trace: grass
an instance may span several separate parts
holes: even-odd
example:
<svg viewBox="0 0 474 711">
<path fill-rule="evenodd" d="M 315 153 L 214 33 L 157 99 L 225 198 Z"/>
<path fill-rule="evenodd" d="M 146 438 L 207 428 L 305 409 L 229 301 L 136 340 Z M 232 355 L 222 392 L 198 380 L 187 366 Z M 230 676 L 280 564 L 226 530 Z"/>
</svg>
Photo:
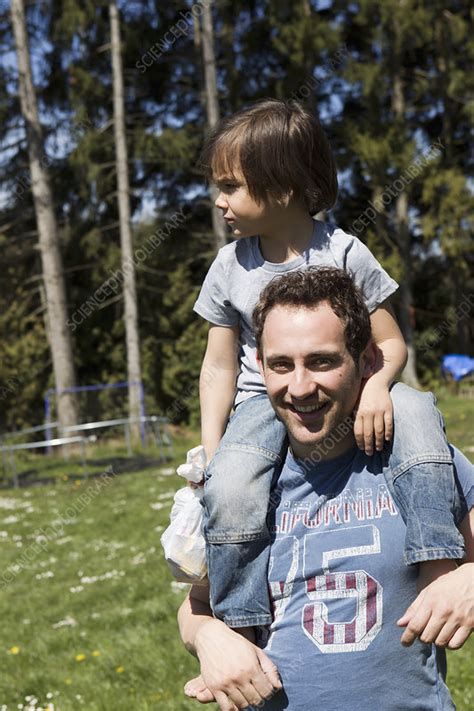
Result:
<svg viewBox="0 0 474 711">
<path fill-rule="evenodd" d="M 448 438 L 451 442 L 461 449 L 472 462 L 474 459 L 474 439 L 472 431 L 472 424 L 474 420 L 474 399 L 462 399 L 442 389 L 438 397 L 438 405 L 444 416 Z M 448 652 L 448 673 L 447 682 L 458 711 L 471 711 L 474 707 L 474 684 L 472 671 L 474 667 L 474 637 L 471 638 L 463 648 L 454 652 Z"/>
<path fill-rule="evenodd" d="M 55 711 L 123 711 L 133 708 L 141 710 L 184 711 L 200 708 L 198 704 L 183 697 L 183 683 L 197 672 L 197 662 L 184 651 L 177 633 L 176 612 L 186 590 L 172 581 L 162 557 L 159 536 L 166 525 L 174 491 L 181 483 L 173 474 L 175 464 L 183 460 L 184 452 L 197 441 L 195 434 L 180 436 L 174 461 L 164 465 L 143 457 L 141 472 L 128 472 L 124 453 L 93 452 L 94 472 L 104 471 L 111 461 L 113 474 L 83 478 L 80 463 L 66 463 L 45 457 L 25 462 L 26 471 L 35 470 L 34 479 L 54 478 L 55 482 L 0 492 L 0 613 L 2 624 L 0 651 L 0 710 L 49 708 Z M 474 663 L 474 639 L 461 650 L 450 654 L 448 682 L 459 711 L 474 709 L 472 674 Z M 445 414 L 450 440 L 467 451 L 474 443 L 467 427 L 474 413 L 474 401 L 464 401 L 448 395 L 439 400 Z"/>
<path fill-rule="evenodd" d="M 65 466 L 57 484 L 5 491 L 0 498 L 0 556 L 2 573 L 14 566 L 13 580 L 1 581 L 0 612 L 2 623 L 0 702 L 10 710 L 21 704 L 28 708 L 28 696 L 38 700 L 29 707 L 45 709 L 50 702 L 56 711 L 86 710 L 163 709 L 174 711 L 195 708 L 182 694 L 183 682 L 197 670 L 196 662 L 184 651 L 177 634 L 176 611 L 186 591 L 173 583 L 162 557 L 159 536 L 168 521 L 168 514 L 174 491 L 180 484 L 171 465 L 161 466 L 141 472 L 88 479 L 67 478 Z M 178 461 L 193 442 L 182 439 Z"/>
</svg>

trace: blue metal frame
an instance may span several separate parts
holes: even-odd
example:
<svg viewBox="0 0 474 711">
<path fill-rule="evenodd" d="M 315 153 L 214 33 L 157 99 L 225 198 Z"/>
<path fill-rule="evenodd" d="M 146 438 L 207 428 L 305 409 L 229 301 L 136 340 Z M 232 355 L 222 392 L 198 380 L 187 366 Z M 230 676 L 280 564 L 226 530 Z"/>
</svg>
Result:
<svg viewBox="0 0 474 711">
<path fill-rule="evenodd" d="M 62 393 L 73 392 L 96 391 L 114 388 L 128 388 L 130 385 L 139 387 L 140 409 L 140 417 L 146 417 L 144 393 L 144 386 L 142 381 L 125 381 L 116 383 L 87 385 L 64 389 L 59 391 L 54 388 L 49 389 L 46 393 L 44 398 L 45 414 L 45 424 L 49 425 L 51 416 L 51 406 L 50 397 L 54 392 L 57 396 Z M 140 434 L 142 445 L 145 445 L 145 425 L 144 421 L 140 421 Z M 52 439 L 51 427 L 47 427 L 47 439 Z"/>
</svg>

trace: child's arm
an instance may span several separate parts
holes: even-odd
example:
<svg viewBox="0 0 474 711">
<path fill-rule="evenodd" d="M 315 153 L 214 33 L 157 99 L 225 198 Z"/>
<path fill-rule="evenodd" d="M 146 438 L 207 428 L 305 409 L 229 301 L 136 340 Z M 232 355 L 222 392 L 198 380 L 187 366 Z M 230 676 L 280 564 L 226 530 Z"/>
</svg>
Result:
<svg viewBox="0 0 474 711">
<path fill-rule="evenodd" d="M 389 387 L 401 372 L 406 364 L 407 356 L 407 350 L 403 337 L 393 314 L 393 310 L 388 301 L 384 301 L 370 316 L 372 329 L 373 339 L 379 350 L 379 361 L 378 368 L 364 384 L 361 394 L 354 426 L 354 431 L 357 445 L 369 455 L 373 454 L 373 442 L 375 434 L 375 447 L 380 452 L 383 448 L 384 439 L 390 441 L 393 431 L 393 410 L 389 392 Z"/>
<path fill-rule="evenodd" d="M 212 457 L 224 433 L 227 422 L 234 400 L 236 378 L 238 370 L 238 346 L 239 326 L 225 327 L 210 324 L 207 347 L 201 369 L 199 388 L 200 389 L 201 425 L 201 440 L 205 450 L 208 463 Z"/>
</svg>

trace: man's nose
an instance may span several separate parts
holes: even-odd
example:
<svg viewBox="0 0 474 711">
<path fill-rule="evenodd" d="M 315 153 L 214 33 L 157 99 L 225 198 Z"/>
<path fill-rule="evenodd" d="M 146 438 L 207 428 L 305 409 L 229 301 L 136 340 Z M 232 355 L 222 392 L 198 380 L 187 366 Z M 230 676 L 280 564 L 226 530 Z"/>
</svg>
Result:
<svg viewBox="0 0 474 711">
<path fill-rule="evenodd" d="M 318 386 L 314 376 L 314 373 L 306 368 L 295 368 L 292 373 L 288 386 L 288 394 L 295 399 L 303 399 L 309 396 L 316 394 Z"/>
</svg>

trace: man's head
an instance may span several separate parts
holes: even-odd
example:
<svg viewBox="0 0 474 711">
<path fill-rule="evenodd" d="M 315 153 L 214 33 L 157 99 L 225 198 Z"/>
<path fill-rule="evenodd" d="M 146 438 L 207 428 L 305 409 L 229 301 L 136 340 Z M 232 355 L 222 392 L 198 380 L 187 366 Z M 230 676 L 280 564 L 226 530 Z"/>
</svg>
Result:
<svg viewBox="0 0 474 711">
<path fill-rule="evenodd" d="M 347 424 L 358 399 L 363 378 L 369 375 L 375 365 L 375 350 L 372 343 L 369 314 L 361 294 L 347 273 L 333 268 L 310 268 L 304 271 L 291 272 L 270 282 L 262 293 L 253 315 L 259 363 L 271 402 L 277 414 L 287 427 L 293 450 L 296 456 L 304 459 L 317 451 L 319 459 L 329 459 L 342 453 L 353 444 L 352 429 Z"/>
<path fill-rule="evenodd" d="M 337 196 L 337 181 L 336 166 L 330 145 L 316 116 L 297 102 L 284 102 L 270 99 L 261 101 L 221 120 L 206 138 L 200 160 L 209 179 L 217 183 L 219 187 L 236 182 L 244 186 L 250 198 L 257 204 L 283 199 L 288 196 L 301 202 L 312 215 L 333 205 Z"/>
</svg>

